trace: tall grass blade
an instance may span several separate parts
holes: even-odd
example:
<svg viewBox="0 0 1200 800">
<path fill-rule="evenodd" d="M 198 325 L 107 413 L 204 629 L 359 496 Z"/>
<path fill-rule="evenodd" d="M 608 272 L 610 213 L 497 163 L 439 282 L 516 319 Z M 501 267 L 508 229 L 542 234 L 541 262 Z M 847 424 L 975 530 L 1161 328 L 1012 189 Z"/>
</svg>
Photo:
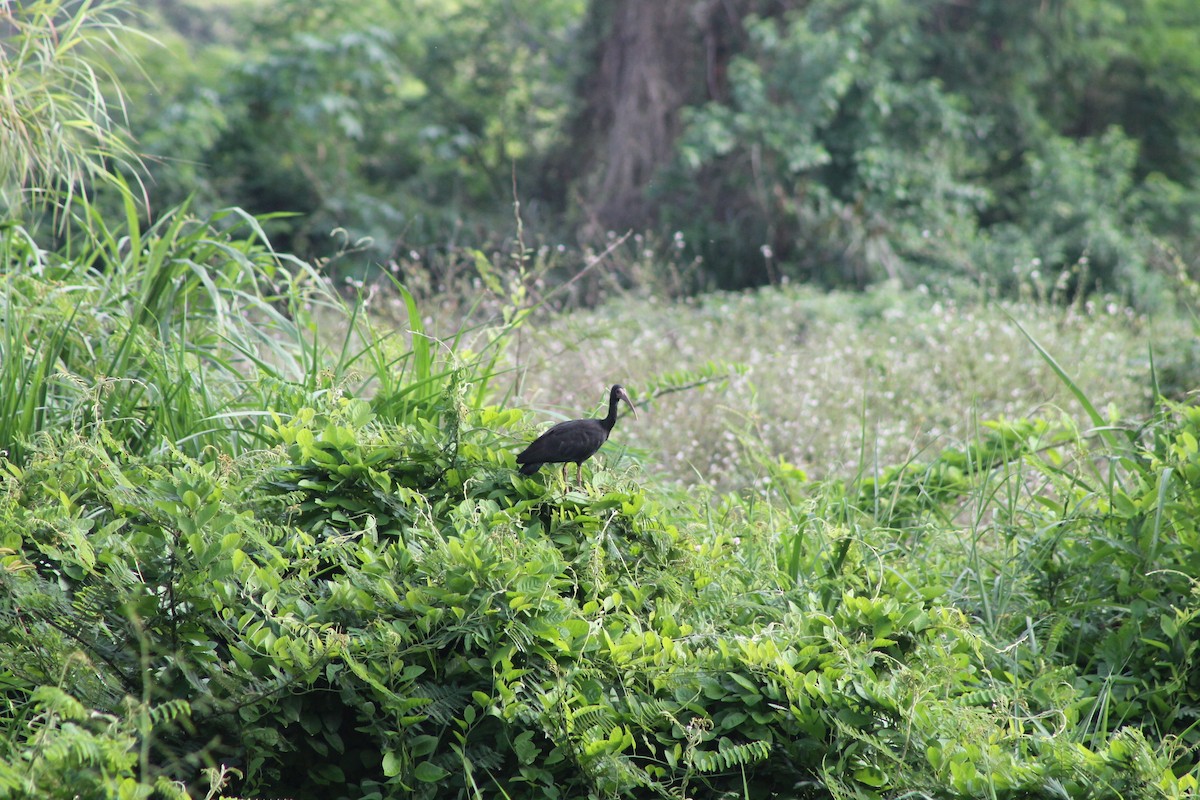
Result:
<svg viewBox="0 0 1200 800">
<path fill-rule="evenodd" d="M 401 284 L 397 284 L 405 305 L 412 342 L 414 378 L 419 382 L 428 381 L 432 375 L 432 362 L 429 339 L 426 335 L 415 298 L 409 290 Z"/>
<path fill-rule="evenodd" d="M 1114 434 L 1114 430 L 1095 407 L 1085 393 L 1058 362 L 1016 318 L 1009 314 L 1009 318 L 1016 326 L 1077 400 L 1093 424 L 1094 428 L 1109 446 L 1116 449 L 1121 445 Z M 1130 444 L 1135 442 L 1135 435 L 1131 432 L 1125 431 Z"/>
<path fill-rule="evenodd" d="M 1162 396 L 1154 354 L 1154 348 L 1152 343 L 1147 345 L 1148 353 L 1151 383 L 1153 395 L 1154 398 L 1159 398 Z"/>
<path fill-rule="evenodd" d="M 1153 528 L 1151 542 L 1145 557 L 1149 563 L 1154 563 L 1157 556 L 1158 547 L 1163 521 L 1163 513 L 1165 509 L 1174 473 L 1173 467 L 1165 467 L 1159 474 Z"/>
</svg>

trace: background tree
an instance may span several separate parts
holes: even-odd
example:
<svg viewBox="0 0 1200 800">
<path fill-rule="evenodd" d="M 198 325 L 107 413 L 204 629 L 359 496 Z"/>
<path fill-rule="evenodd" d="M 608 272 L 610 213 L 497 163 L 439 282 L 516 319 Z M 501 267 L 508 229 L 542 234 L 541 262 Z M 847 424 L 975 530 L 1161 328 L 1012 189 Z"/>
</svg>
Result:
<svg viewBox="0 0 1200 800">
<path fill-rule="evenodd" d="M 813 0 L 762 4 L 677 4 L 671 29 L 657 23 L 667 10 L 616 3 L 610 20 L 594 11 L 591 29 L 604 32 L 591 56 L 594 75 L 621 74 L 617 62 L 653 86 L 653 60 L 646 69 L 632 50 L 675 54 L 713 39 L 702 23 L 718 18 L 747 35 L 721 34 L 718 59 L 678 58 L 686 74 L 672 76 L 674 106 L 664 104 L 655 124 L 652 116 L 610 112 L 595 93 L 616 83 L 595 79 L 581 94 L 583 129 L 604 145 L 585 149 L 577 185 L 600 225 L 622 226 L 627 208 L 687 233 L 721 286 L 757 284 L 779 272 L 836 285 L 896 277 L 912 280 L 959 275 L 1010 288 L 1014 269 L 1076 269 L 1079 285 L 1110 287 L 1153 303 L 1155 241 L 1188 242 L 1195 195 L 1189 152 L 1194 152 L 1196 59 L 1173 32 L 1200 30 L 1200 11 L 1173 1 L 1050 3 L 1036 4 Z M 626 75 L 610 104 L 638 107 L 637 78 Z M 671 145 L 622 150 L 616 143 L 666 141 Z M 703 91 L 714 73 L 728 90 Z M 623 33 L 626 24 L 638 29 L 640 38 Z M 648 165 L 651 152 L 670 156 Z"/>
<path fill-rule="evenodd" d="M 299 212 L 269 223 L 281 246 L 312 256 L 330 256 L 349 243 L 364 243 L 347 267 L 407 259 L 415 269 L 463 249 L 509 252 L 497 232 L 511 232 L 514 177 L 526 235 L 547 242 L 592 244 L 606 230 L 637 230 L 685 244 L 684 258 L 701 257 L 706 285 L 740 288 L 786 277 L 834 286 L 862 286 L 884 278 L 940 284 L 959 281 L 1008 293 L 1034 273 L 1059 276 L 1078 291 L 1115 290 L 1152 306 L 1195 248 L 1200 117 L 1200 60 L 1191 44 L 1200 34 L 1200 8 L 1183 0 L 1056 0 L 1035 4 L 933 0 L 663 0 L 656 2 L 374 0 L 354 7 L 280 0 L 231 13 L 231 4 L 174 32 L 178 2 L 163 6 L 161 26 L 174 59 L 158 58 L 153 88 L 131 87 L 134 129 L 149 151 L 159 208 L 193 193 L 201 204 L 238 203 L 255 212 Z"/>
<path fill-rule="evenodd" d="M 576 93 L 577 107 L 566 149 L 567 160 L 574 164 L 575 195 L 585 219 L 594 229 L 640 227 L 651 213 L 650 194 L 664 166 L 672 159 L 683 107 L 721 98 L 725 90 L 725 71 L 732 41 L 738 35 L 747 2 L 677 0 L 649 3 L 626 0 L 592 3 L 584 30 L 588 65 Z"/>
</svg>

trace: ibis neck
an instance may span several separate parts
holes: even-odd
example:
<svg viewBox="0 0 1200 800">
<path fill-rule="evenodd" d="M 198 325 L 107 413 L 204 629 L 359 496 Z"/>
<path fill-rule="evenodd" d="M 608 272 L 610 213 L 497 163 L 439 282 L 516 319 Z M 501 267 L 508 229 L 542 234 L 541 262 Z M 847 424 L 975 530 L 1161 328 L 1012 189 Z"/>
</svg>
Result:
<svg viewBox="0 0 1200 800">
<path fill-rule="evenodd" d="M 610 399 L 607 416 L 599 421 L 606 430 L 611 431 L 615 424 L 617 417 L 617 410 L 619 399 L 617 396 L 613 395 Z"/>
</svg>

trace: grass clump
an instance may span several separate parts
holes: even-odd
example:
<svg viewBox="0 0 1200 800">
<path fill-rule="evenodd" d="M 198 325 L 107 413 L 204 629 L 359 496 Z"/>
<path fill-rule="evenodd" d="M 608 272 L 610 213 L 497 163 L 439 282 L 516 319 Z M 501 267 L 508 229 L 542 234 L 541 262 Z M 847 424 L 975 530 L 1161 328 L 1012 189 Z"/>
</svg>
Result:
<svg viewBox="0 0 1200 800">
<path fill-rule="evenodd" d="M 122 56 L 130 30 L 122 20 L 123 3 L 116 0 L 85 4 L 81 11 L 60 0 L 30 4 L 7 4 L 0 14 L 6 29 L 0 48 L 0 118 L 0 210 L 68 208 L 84 183 L 120 184 L 112 169 L 114 163 L 132 164 L 138 160 L 110 102 L 106 56 Z"/>
</svg>

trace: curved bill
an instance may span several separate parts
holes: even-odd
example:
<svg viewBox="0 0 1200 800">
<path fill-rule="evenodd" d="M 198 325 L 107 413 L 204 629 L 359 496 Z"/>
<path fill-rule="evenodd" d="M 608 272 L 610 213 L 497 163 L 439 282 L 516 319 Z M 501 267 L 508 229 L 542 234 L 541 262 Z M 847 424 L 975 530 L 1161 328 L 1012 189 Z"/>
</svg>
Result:
<svg viewBox="0 0 1200 800">
<path fill-rule="evenodd" d="M 638 417 L 637 410 L 624 388 L 621 388 L 618 396 L 627 403 L 632 411 L 636 420 Z"/>
</svg>

